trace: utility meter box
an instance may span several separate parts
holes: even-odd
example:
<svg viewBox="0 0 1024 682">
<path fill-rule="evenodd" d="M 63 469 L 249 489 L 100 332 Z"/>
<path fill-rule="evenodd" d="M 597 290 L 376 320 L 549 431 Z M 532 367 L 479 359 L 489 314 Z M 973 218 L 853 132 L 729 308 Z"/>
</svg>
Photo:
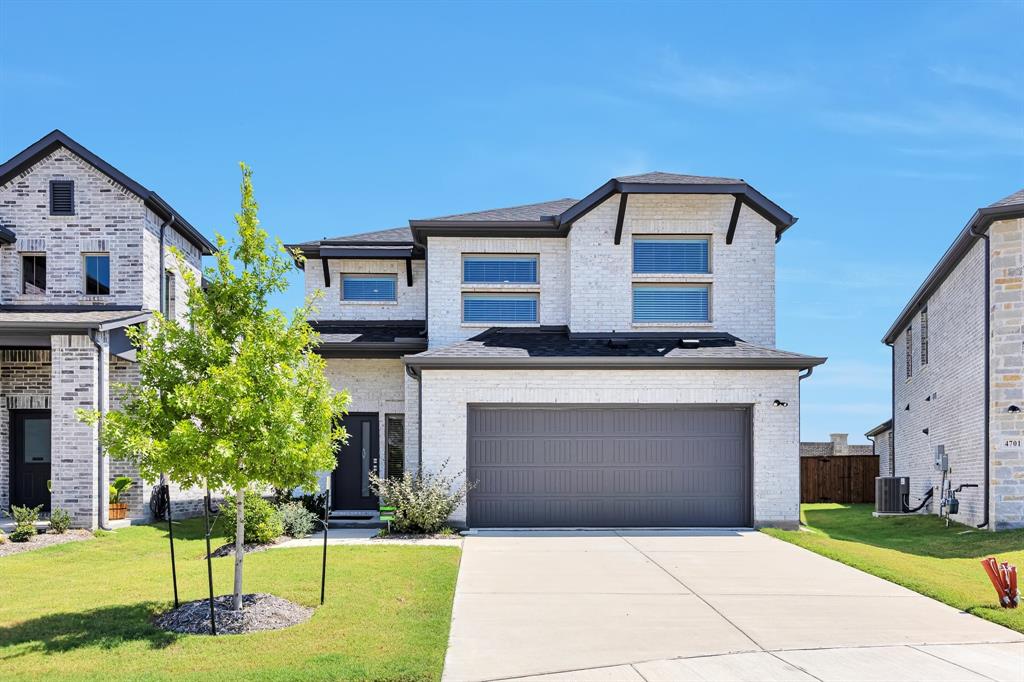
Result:
<svg viewBox="0 0 1024 682">
<path fill-rule="evenodd" d="M 944 471 L 948 470 L 948 457 L 945 451 L 944 445 L 940 444 L 935 447 L 935 468 L 940 471 Z"/>
</svg>

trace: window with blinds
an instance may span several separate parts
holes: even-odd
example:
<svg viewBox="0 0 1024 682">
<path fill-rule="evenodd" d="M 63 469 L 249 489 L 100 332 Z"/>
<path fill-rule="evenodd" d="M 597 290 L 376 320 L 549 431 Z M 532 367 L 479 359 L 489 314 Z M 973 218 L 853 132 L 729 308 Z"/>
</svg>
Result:
<svg viewBox="0 0 1024 682">
<path fill-rule="evenodd" d="M 342 282 L 342 300 L 349 301 L 396 301 L 396 275 L 343 275 Z"/>
<path fill-rule="evenodd" d="M 650 322 L 679 323 L 700 323 L 709 321 L 709 285 L 651 285 L 635 284 L 633 288 L 633 321 L 641 323 Z"/>
<path fill-rule="evenodd" d="M 516 256 L 494 255 L 473 255 L 463 257 L 463 282 L 468 284 L 485 283 L 512 283 L 529 284 L 538 282 L 538 259 L 537 255 Z"/>
<path fill-rule="evenodd" d="M 634 236 L 633 241 L 633 272 L 637 274 L 674 274 L 709 273 L 709 243 L 707 237 L 694 237 Z"/>
<path fill-rule="evenodd" d="M 389 479 L 402 478 L 404 471 L 404 414 L 387 414 L 386 419 L 386 474 Z"/>
<path fill-rule="evenodd" d="M 510 294 L 466 294 L 463 298 L 463 321 L 471 323 L 477 322 L 494 323 L 527 323 L 538 322 L 538 297 L 534 295 Z"/>
</svg>

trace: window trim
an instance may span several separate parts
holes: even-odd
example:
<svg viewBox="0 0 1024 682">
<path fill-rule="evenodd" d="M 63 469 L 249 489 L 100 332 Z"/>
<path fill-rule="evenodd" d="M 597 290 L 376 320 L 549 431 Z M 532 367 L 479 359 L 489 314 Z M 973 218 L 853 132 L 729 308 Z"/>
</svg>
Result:
<svg viewBox="0 0 1024 682">
<path fill-rule="evenodd" d="M 630 249 L 631 271 L 634 276 L 705 276 L 713 274 L 713 235 L 705 233 L 645 233 L 632 235 Z M 659 241 L 663 242 L 678 241 L 689 241 L 704 242 L 706 246 L 706 269 L 702 271 L 638 271 L 636 261 L 636 242 Z"/>
<path fill-rule="evenodd" d="M 631 325 L 636 326 L 669 326 L 673 327 L 696 326 L 705 326 L 713 324 L 713 286 L 711 282 L 684 282 L 670 281 L 666 282 L 634 281 L 631 286 L 630 292 L 631 312 Z M 636 306 L 635 293 L 637 289 L 701 289 L 706 291 L 707 299 L 707 312 L 706 319 L 700 320 L 637 320 L 636 315 Z"/>
<path fill-rule="evenodd" d="M 398 277 L 396 273 L 359 273 L 349 272 L 340 274 L 339 283 L 339 297 L 342 304 L 367 304 L 371 305 L 394 304 L 398 303 Z M 368 280 L 372 279 L 387 280 L 392 281 L 394 294 L 392 298 L 370 299 L 351 299 L 345 297 L 345 283 L 347 279 L 357 279 Z"/>
<path fill-rule="evenodd" d="M 401 430 L 402 470 L 403 474 L 405 470 L 405 461 L 407 453 L 405 439 L 405 413 L 385 413 L 384 418 L 384 455 L 383 460 L 385 464 L 384 469 L 385 478 L 390 479 L 396 478 L 391 470 L 391 442 L 389 438 L 391 434 L 390 428 L 394 422 L 398 422 Z"/>
<path fill-rule="evenodd" d="M 41 296 L 47 294 L 46 271 L 45 263 L 46 257 L 46 252 L 20 252 L 21 282 L 21 294 L 29 296 Z M 41 292 L 29 292 L 25 290 L 27 282 L 25 275 L 25 258 L 44 258 L 44 284 Z"/>
<path fill-rule="evenodd" d="M 919 318 L 920 330 L 920 360 L 922 368 L 929 363 L 929 327 L 928 310 L 927 306 L 921 310 Z"/>
<path fill-rule="evenodd" d="M 103 297 L 111 295 L 113 277 L 112 272 L 112 260 L 109 252 L 83 252 L 81 261 L 82 265 L 82 291 L 84 296 L 88 296 Z M 88 288 L 88 258 L 107 258 L 107 274 L 108 278 L 107 285 L 107 293 L 89 293 Z"/>
<path fill-rule="evenodd" d="M 72 216 L 76 215 L 75 188 L 75 184 L 74 180 L 64 179 L 51 179 L 49 183 L 48 203 L 49 207 L 49 215 L 54 216 Z M 54 186 L 62 186 L 70 188 L 70 192 L 71 206 L 70 211 L 59 211 L 54 208 Z"/>
<path fill-rule="evenodd" d="M 540 318 L 540 299 L 539 292 L 532 291 L 516 292 L 470 292 L 462 292 L 460 311 L 460 318 L 462 326 L 484 326 L 489 327 L 497 325 L 504 326 L 538 326 Z M 532 300 L 534 304 L 534 319 L 530 321 L 516 320 L 518 321 L 496 319 L 484 320 L 466 320 L 466 299 L 489 299 L 520 300 Z"/>
<path fill-rule="evenodd" d="M 539 253 L 503 253 L 461 253 L 461 281 L 463 285 L 468 287 L 509 286 L 539 286 L 541 274 L 541 261 Z M 535 276 L 533 281 L 525 282 L 499 281 L 466 281 L 466 262 L 472 260 L 528 260 L 534 262 L 534 272 Z"/>
<path fill-rule="evenodd" d="M 914 354 L 913 349 L 913 329 L 912 324 L 906 328 L 905 335 L 905 366 L 906 380 L 909 381 L 913 375 L 913 358 Z"/>
</svg>

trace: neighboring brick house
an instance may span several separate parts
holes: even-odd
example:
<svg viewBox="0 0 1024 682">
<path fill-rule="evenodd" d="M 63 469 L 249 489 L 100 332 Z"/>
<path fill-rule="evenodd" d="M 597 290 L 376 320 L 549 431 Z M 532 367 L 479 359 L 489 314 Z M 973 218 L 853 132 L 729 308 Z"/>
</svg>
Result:
<svg viewBox="0 0 1024 682">
<path fill-rule="evenodd" d="M 817 457 L 870 456 L 875 454 L 872 445 L 849 445 L 847 433 L 835 433 L 830 435 L 830 440 L 826 442 L 819 442 L 809 441 L 800 443 L 800 457 Z"/>
<path fill-rule="evenodd" d="M 879 457 L 879 476 L 893 476 L 895 469 L 893 442 L 894 434 L 891 420 L 887 420 L 864 434 L 871 440 L 874 454 Z"/>
<path fill-rule="evenodd" d="M 775 349 L 775 244 L 796 219 L 742 180 L 652 173 L 613 179 L 581 200 L 568 199 L 422 220 L 397 228 L 293 245 L 303 253 L 307 293 L 323 292 L 316 323 L 333 385 L 351 389 L 354 403 L 345 423 L 350 436 L 330 477 L 334 512 L 341 515 L 371 514 L 378 504 L 366 477 L 443 468 L 476 484 L 452 521 L 469 526 L 797 526 L 799 517 L 799 381 L 825 359 Z"/>
<path fill-rule="evenodd" d="M 213 253 L 214 246 L 156 194 L 117 170 L 60 131 L 54 131 L 0 166 L 0 468 L 0 510 L 13 504 L 42 505 L 46 511 L 59 507 L 71 513 L 75 526 L 94 528 L 107 521 L 107 483 L 118 475 L 132 475 L 138 481 L 128 495 L 130 517 L 147 518 L 151 485 L 143 483 L 128 463 L 107 461 L 99 445 L 97 429 L 79 422 L 74 411 L 79 408 L 102 410 L 117 406 L 118 394 L 110 386 L 137 378 L 134 351 L 125 334 L 126 327 L 145 323 L 155 309 L 177 317 L 184 313 L 185 284 L 169 248 L 177 247 L 184 256 L 185 266 L 198 276 L 202 256 Z M 176 508 L 198 507 L 198 495 L 171 489 Z"/>
<path fill-rule="evenodd" d="M 954 486 L 977 483 L 978 487 L 961 491 L 958 521 L 995 529 L 1024 527 L 1024 333 L 1024 189 L 976 212 L 886 333 L 883 342 L 892 347 L 893 391 L 893 475 L 909 476 L 913 504 L 932 489 L 935 495 L 926 510 L 937 514 L 942 472 L 936 464 L 936 447 L 944 446 Z"/>
</svg>

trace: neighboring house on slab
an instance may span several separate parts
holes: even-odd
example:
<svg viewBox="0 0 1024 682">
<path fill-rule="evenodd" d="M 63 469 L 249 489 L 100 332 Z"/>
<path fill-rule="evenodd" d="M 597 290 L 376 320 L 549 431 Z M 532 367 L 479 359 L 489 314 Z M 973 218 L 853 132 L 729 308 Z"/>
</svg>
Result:
<svg viewBox="0 0 1024 682">
<path fill-rule="evenodd" d="M 830 435 L 830 442 L 819 442 L 809 441 L 800 443 L 800 457 L 817 457 L 870 456 L 875 454 L 871 445 L 849 445 L 847 433 L 835 433 Z"/>
<path fill-rule="evenodd" d="M 894 475 L 895 468 L 893 443 L 894 433 L 892 427 L 892 420 L 887 420 L 864 434 L 871 441 L 874 454 L 879 457 L 879 475 L 888 477 Z"/>
<path fill-rule="evenodd" d="M 305 255 L 306 292 L 324 291 L 317 320 L 332 383 L 353 393 L 353 403 L 346 423 L 350 437 L 331 476 L 333 507 L 338 514 L 363 514 L 378 506 L 366 477 L 419 470 L 463 473 L 475 486 L 452 522 L 473 527 L 730 526 L 796 526 L 799 518 L 799 381 L 824 360 L 775 348 L 775 247 L 795 218 L 742 180 L 658 173 L 615 178 L 584 197 L 409 222 L 410 226 L 294 245 Z"/>
<path fill-rule="evenodd" d="M 913 504 L 934 488 L 934 498 L 926 510 L 937 513 L 942 471 L 936 464 L 936 447 L 942 446 L 948 459 L 953 485 L 978 484 L 977 488 L 962 490 L 957 521 L 999 529 L 1024 526 L 1024 342 L 1022 335 L 1024 312 L 1024 189 L 976 211 L 884 336 L 883 342 L 892 347 L 893 402 L 893 475 L 909 477 Z"/>
<path fill-rule="evenodd" d="M 185 300 L 185 284 L 170 248 L 177 247 L 184 256 L 186 267 L 199 276 L 202 256 L 213 253 L 214 246 L 155 193 L 113 167 L 60 131 L 54 131 L 0 166 L 0 510 L 17 504 L 67 509 L 77 527 L 94 528 L 106 520 L 107 486 L 116 475 L 131 475 L 137 483 L 127 494 L 130 517 L 147 518 L 151 486 L 140 481 L 130 464 L 113 461 L 105 468 L 96 428 L 80 423 L 75 410 L 115 408 L 119 397 L 112 384 L 131 382 L 137 375 L 133 349 L 125 334 L 126 327 L 144 323 L 156 309 L 180 317 Z M 198 507 L 198 497 L 171 493 L 178 505 Z"/>
</svg>

